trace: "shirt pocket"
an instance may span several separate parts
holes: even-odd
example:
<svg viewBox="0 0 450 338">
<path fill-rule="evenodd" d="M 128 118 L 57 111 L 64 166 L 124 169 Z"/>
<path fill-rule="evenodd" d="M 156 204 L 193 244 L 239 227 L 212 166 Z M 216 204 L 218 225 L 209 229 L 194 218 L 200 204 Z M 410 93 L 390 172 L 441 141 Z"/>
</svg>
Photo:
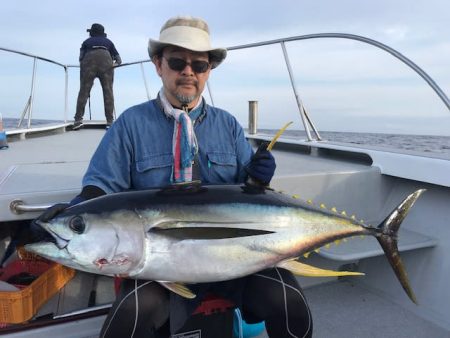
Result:
<svg viewBox="0 0 450 338">
<path fill-rule="evenodd" d="M 237 156 L 233 153 L 212 152 L 208 153 L 207 152 L 208 166 L 209 182 L 213 184 L 224 183 L 234 183 L 236 179 L 237 171 Z"/>
<path fill-rule="evenodd" d="M 154 155 L 149 155 L 135 163 L 135 173 L 133 179 L 133 185 L 135 189 L 140 189 L 158 187 L 166 186 L 170 184 L 170 179 L 172 172 L 173 157 L 172 154 L 156 154 Z"/>
</svg>

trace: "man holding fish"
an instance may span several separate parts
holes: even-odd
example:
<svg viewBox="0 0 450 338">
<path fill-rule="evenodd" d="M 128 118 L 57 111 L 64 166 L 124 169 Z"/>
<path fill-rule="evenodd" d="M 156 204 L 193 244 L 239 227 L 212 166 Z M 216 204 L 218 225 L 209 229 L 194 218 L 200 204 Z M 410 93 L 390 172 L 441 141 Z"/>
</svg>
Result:
<svg viewBox="0 0 450 338">
<path fill-rule="evenodd" d="M 200 180 L 206 184 L 232 184 L 248 182 L 265 186 L 269 184 L 275 170 L 274 157 L 262 146 L 255 154 L 245 138 L 242 127 L 230 113 L 207 104 L 203 98 L 202 93 L 210 72 L 224 60 L 227 54 L 225 49 L 211 47 L 207 23 L 201 19 L 190 17 L 176 17 L 168 20 L 161 29 L 159 40 L 149 39 L 148 51 L 163 85 L 156 99 L 128 108 L 117 120 L 105 135 L 93 156 L 83 180 L 83 191 L 69 204 L 58 204 L 46 211 L 38 220 L 45 222 L 71 205 L 103 195 L 130 190 L 141 190 Z M 124 279 L 118 296 L 102 328 L 101 337 L 146 337 L 167 336 L 178 331 L 206 294 L 211 293 L 232 300 L 240 309 L 246 321 L 252 323 L 264 321 L 269 337 L 312 337 L 312 318 L 301 289 L 292 273 L 284 269 L 272 268 L 244 277 L 227 281 L 189 285 L 189 289 L 198 296 L 193 299 L 187 299 L 169 291 L 158 283 L 146 280 Z M 185 263 L 189 264 L 188 256 Z"/>
</svg>

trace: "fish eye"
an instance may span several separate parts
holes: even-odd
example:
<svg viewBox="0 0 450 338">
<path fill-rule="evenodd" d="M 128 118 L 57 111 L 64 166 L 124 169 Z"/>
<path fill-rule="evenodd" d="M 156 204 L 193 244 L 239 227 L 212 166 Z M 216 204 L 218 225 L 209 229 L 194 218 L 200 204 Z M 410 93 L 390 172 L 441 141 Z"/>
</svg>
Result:
<svg viewBox="0 0 450 338">
<path fill-rule="evenodd" d="M 69 225 L 70 229 L 74 232 L 78 234 L 82 234 L 85 230 L 86 225 L 82 217 L 80 216 L 75 216 L 70 220 Z"/>
</svg>

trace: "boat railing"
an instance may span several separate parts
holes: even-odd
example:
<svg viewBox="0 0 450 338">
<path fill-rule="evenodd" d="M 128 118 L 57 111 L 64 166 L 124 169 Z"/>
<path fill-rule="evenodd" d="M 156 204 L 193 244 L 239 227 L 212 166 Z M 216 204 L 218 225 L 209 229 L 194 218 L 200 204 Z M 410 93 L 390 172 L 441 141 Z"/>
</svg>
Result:
<svg viewBox="0 0 450 338">
<path fill-rule="evenodd" d="M 126 67 L 134 65 L 139 65 L 140 67 L 141 72 L 144 85 L 146 93 L 147 98 L 149 101 L 151 97 L 149 91 L 148 82 L 145 71 L 143 66 L 145 63 L 149 63 L 152 61 L 149 59 L 145 59 L 147 60 L 142 60 L 125 63 L 119 64 L 121 65 L 114 66 L 114 68 L 119 68 Z M 68 68 L 79 68 L 79 65 L 67 65 Z"/>
<path fill-rule="evenodd" d="M 27 117 L 27 129 L 31 128 L 31 125 L 35 91 L 37 61 L 41 61 L 56 65 L 57 66 L 62 68 L 65 74 L 65 90 L 64 113 L 64 121 L 67 121 L 68 90 L 68 77 L 67 66 L 59 62 L 46 58 L 32 54 L 24 52 L 2 47 L 0 47 L 1 51 L 7 52 L 31 58 L 33 61 L 33 65 L 31 77 L 31 84 L 30 93 L 24 109 L 19 120 L 17 128 L 20 128 L 26 115 Z"/>
<path fill-rule="evenodd" d="M 316 140 L 321 140 L 320 136 L 309 115 L 306 110 L 304 105 L 298 93 L 295 80 L 286 46 L 286 43 L 296 41 L 313 39 L 332 38 L 356 40 L 376 47 L 394 56 L 413 70 L 423 79 L 427 82 L 427 83 L 439 97 L 450 112 L 450 101 L 444 92 L 427 73 L 411 60 L 396 50 L 378 41 L 359 35 L 344 33 L 318 33 L 316 34 L 309 34 L 260 42 L 242 45 L 233 46 L 227 48 L 228 51 L 239 50 L 264 46 L 279 44 L 282 49 L 290 81 L 297 105 L 306 134 L 308 141 L 312 141 L 311 128 L 316 136 Z"/>
<path fill-rule="evenodd" d="M 278 39 L 228 47 L 228 52 L 277 44 L 281 46 L 286 67 L 293 93 L 301 120 L 305 130 L 308 141 L 321 140 L 319 133 L 306 109 L 298 92 L 295 77 L 292 68 L 286 44 L 291 42 L 304 40 L 329 38 L 346 39 L 359 41 L 376 47 L 390 54 L 405 64 L 418 74 L 433 90 L 448 109 L 450 111 L 450 101 L 444 92 L 427 73 L 411 60 L 396 50 L 382 43 L 372 39 L 358 35 L 343 33 L 320 33 L 316 34 L 310 34 Z M 37 61 L 47 62 L 59 66 L 64 72 L 64 122 L 67 123 L 68 105 L 68 96 L 69 68 L 79 68 L 79 65 L 68 65 L 35 55 L 6 48 L 0 47 L 0 50 L 25 56 L 33 59 L 33 65 L 31 77 L 31 84 L 30 93 L 27 102 L 19 120 L 18 129 L 26 116 L 27 122 L 27 127 L 30 128 L 31 124 L 35 91 L 35 86 Z M 121 64 L 118 68 L 122 68 L 136 65 L 140 65 L 144 85 L 146 91 L 147 99 L 150 99 L 148 85 L 143 65 L 151 61 L 148 59 Z M 211 84 L 207 83 L 207 88 L 212 106 L 214 102 L 210 85 Z M 256 126 L 256 121 L 250 122 Z"/>
<path fill-rule="evenodd" d="M 69 69 L 74 68 L 79 68 L 79 65 L 64 64 L 47 58 L 24 52 L 2 47 L 0 47 L 0 51 L 2 51 L 24 56 L 33 59 L 33 64 L 31 76 L 31 83 L 30 92 L 24 109 L 22 112 L 17 125 L 18 130 L 15 130 L 16 133 L 22 133 L 26 131 L 23 129 L 19 130 L 22 126 L 25 119 L 26 121 L 26 129 L 31 129 L 31 126 L 33 118 L 33 105 L 35 100 L 36 78 L 37 78 L 36 74 L 38 63 L 38 61 L 49 63 L 60 67 L 64 72 L 64 102 L 63 119 L 65 125 L 68 121 L 69 80 Z M 148 101 L 150 99 L 150 95 L 147 81 L 143 65 L 152 61 L 148 60 L 143 60 L 120 64 L 120 66 L 116 66 L 116 68 L 136 65 L 140 65 L 142 75 Z"/>
</svg>

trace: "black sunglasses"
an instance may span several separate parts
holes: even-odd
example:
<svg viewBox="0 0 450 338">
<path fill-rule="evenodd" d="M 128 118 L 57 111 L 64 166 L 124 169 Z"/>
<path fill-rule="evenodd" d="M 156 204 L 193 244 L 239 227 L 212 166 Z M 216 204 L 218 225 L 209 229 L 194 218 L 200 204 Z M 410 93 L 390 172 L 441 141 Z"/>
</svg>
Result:
<svg viewBox="0 0 450 338">
<path fill-rule="evenodd" d="M 171 69 L 178 72 L 184 70 L 187 65 L 189 65 L 195 73 L 205 73 L 210 67 L 210 63 L 206 61 L 199 60 L 195 60 L 189 63 L 183 59 L 174 57 L 168 58 L 164 57 L 164 59 L 166 59 L 170 69 Z"/>
</svg>

